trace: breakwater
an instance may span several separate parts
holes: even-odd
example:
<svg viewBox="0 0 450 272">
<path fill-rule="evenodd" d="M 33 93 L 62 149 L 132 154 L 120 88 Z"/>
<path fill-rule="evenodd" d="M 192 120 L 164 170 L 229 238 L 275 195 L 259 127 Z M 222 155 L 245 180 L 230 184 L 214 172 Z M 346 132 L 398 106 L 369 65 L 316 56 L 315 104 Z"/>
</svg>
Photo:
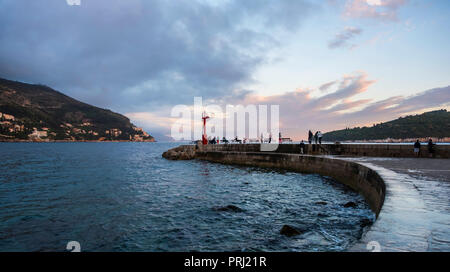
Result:
<svg viewBox="0 0 450 272">
<path fill-rule="evenodd" d="M 450 247 L 450 243 L 447 225 L 449 217 L 448 210 L 448 193 L 450 189 L 448 185 L 448 159 L 406 159 L 411 146 L 405 145 L 352 145 L 348 148 L 341 149 L 341 154 L 346 156 L 334 156 L 330 151 L 324 154 L 316 150 L 316 155 L 310 151 L 300 155 L 299 145 L 285 144 L 279 146 L 277 150 L 270 152 L 261 152 L 261 146 L 257 144 L 233 144 L 231 145 L 211 145 L 203 146 L 185 145 L 169 150 L 163 154 L 164 158 L 175 160 L 182 159 L 186 160 L 197 159 L 220 163 L 275 168 L 305 173 L 316 173 L 325 176 L 329 176 L 359 192 L 365 199 L 377 216 L 377 220 L 357 243 L 351 247 L 349 251 L 366 251 L 375 244 L 381 247 L 381 251 L 447 251 Z M 449 146 L 439 145 L 437 149 L 439 156 L 443 156 L 448 152 Z M 376 157 L 384 148 L 393 152 Z M 350 155 L 350 151 L 359 146 L 368 146 L 355 151 Z M 418 173 L 416 178 L 410 173 Z M 365 152 L 365 156 L 356 156 Z M 425 164 L 431 166 L 423 169 Z"/>
<path fill-rule="evenodd" d="M 413 146 L 413 144 L 321 144 L 323 145 L 305 144 L 304 154 L 313 155 L 328 155 L 366 157 L 393 157 L 402 158 L 415 157 Z M 203 151 L 225 151 L 248 152 L 258 152 L 262 149 L 260 144 L 222 144 L 220 145 L 211 145 L 201 146 Z M 434 145 L 434 154 L 430 154 L 426 145 L 422 144 L 420 151 L 420 157 L 429 158 L 429 157 L 440 158 L 450 158 L 450 145 Z M 274 152 L 281 153 L 300 154 L 300 144 L 280 144 Z"/>
</svg>

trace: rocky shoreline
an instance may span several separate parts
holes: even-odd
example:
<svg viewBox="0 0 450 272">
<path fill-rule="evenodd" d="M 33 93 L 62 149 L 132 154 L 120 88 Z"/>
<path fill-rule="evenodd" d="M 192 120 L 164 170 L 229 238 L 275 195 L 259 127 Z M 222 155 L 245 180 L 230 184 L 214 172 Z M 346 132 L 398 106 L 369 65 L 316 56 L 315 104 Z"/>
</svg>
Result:
<svg viewBox="0 0 450 272">
<path fill-rule="evenodd" d="M 196 151 L 195 150 L 199 147 L 195 146 L 189 146 L 184 145 L 171 149 L 167 151 L 162 154 L 162 157 L 169 160 L 190 160 L 195 159 L 196 155 Z"/>
</svg>

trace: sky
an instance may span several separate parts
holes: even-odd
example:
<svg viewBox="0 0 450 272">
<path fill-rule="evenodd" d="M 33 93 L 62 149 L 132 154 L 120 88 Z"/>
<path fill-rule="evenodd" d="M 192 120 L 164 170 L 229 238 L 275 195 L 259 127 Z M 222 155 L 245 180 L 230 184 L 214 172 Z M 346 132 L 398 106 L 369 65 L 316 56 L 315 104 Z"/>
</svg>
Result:
<svg viewBox="0 0 450 272">
<path fill-rule="evenodd" d="M 450 107 L 450 2 L 446 0 L 341 0 L 310 1 L 304 0 L 171 0 L 82 0 L 78 1 L 56 0 L 0 0 L 0 77 L 24 82 L 44 84 L 84 102 L 124 114 L 135 124 L 143 127 L 158 139 L 166 140 L 175 119 L 170 114 L 173 107 L 180 104 L 192 105 L 195 97 L 202 97 L 206 103 L 231 104 L 264 104 L 280 106 L 280 129 L 284 136 L 304 140 L 309 129 L 327 131 L 388 121 L 409 114 Z"/>
</svg>

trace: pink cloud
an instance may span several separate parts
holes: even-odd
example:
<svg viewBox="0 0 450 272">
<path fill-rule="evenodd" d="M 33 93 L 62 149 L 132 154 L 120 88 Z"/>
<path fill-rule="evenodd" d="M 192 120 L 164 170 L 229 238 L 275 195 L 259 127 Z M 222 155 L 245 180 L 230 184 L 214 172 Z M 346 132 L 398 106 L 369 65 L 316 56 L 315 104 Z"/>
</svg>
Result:
<svg viewBox="0 0 450 272">
<path fill-rule="evenodd" d="M 432 89 L 412 96 L 395 96 L 379 101 L 374 101 L 367 99 L 355 99 L 356 95 L 366 92 L 376 81 L 369 79 L 367 74 L 362 71 L 352 75 L 348 75 L 334 82 L 338 87 L 337 91 L 316 98 L 311 94 L 318 90 L 298 90 L 279 95 L 264 97 L 250 94 L 240 101 L 241 104 L 267 104 L 280 106 L 280 125 L 283 135 L 299 140 L 306 138 L 307 131 L 310 129 L 314 131 L 320 130 L 323 132 L 350 127 L 388 121 L 410 113 L 418 113 L 427 109 L 444 106 L 450 106 L 450 86 Z"/>
<path fill-rule="evenodd" d="M 349 0 L 346 2 L 345 9 L 343 15 L 350 18 L 366 18 L 379 19 L 384 20 L 393 21 L 397 20 L 397 12 L 400 7 L 406 4 L 407 0 Z"/>
</svg>

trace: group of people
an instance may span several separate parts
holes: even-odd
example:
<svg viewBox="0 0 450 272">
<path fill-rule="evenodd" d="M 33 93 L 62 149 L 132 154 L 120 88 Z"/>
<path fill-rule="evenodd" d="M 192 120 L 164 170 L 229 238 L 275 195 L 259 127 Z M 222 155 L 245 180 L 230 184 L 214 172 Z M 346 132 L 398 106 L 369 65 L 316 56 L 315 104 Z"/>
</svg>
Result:
<svg viewBox="0 0 450 272">
<path fill-rule="evenodd" d="M 210 139 L 209 139 L 208 143 L 211 144 L 219 144 L 220 143 L 219 138 L 214 137 Z"/>
<path fill-rule="evenodd" d="M 221 141 L 219 137 L 210 137 L 208 141 L 208 144 L 218 144 L 222 143 L 227 144 L 229 143 L 229 139 L 228 141 L 224 136 Z M 238 139 L 237 135 L 232 142 L 239 143 L 245 143 L 246 141 L 246 139 L 242 140 Z"/>
<path fill-rule="evenodd" d="M 221 141 L 219 137 L 209 137 L 208 144 L 218 144 L 223 143 L 228 144 L 230 141 L 223 137 Z M 235 138 L 230 142 L 238 143 L 242 144 L 243 143 L 247 143 L 249 140 L 246 138 L 245 138 L 242 140 L 235 136 Z M 270 136 L 268 141 L 270 144 L 272 140 L 272 136 Z M 261 142 L 263 142 L 263 140 L 261 137 Z"/>
<path fill-rule="evenodd" d="M 264 139 L 263 134 L 261 134 L 261 137 L 257 139 L 255 139 L 261 143 L 266 143 L 264 142 L 271 143 L 273 142 L 273 138 L 271 133 L 270 132 L 268 139 Z M 250 139 L 247 138 L 239 139 L 238 136 L 234 136 L 236 137 L 232 140 L 232 142 L 237 143 L 246 143 L 251 142 Z M 210 139 L 209 142 L 211 144 L 218 144 L 220 143 L 219 138 L 213 137 L 215 138 Z M 220 141 L 223 143 L 229 143 L 229 142 L 224 136 L 223 139 Z M 281 133 L 279 133 L 279 137 L 281 140 Z M 255 141 L 254 139 L 253 141 Z"/>
<path fill-rule="evenodd" d="M 308 135 L 308 141 L 310 145 L 313 141 L 314 139 L 315 144 L 322 144 L 322 139 L 323 135 L 321 131 L 316 131 L 316 132 L 314 135 L 311 130 L 309 130 Z"/>
<path fill-rule="evenodd" d="M 421 144 L 418 138 L 417 140 L 414 144 L 414 152 L 416 157 L 420 157 L 421 154 L 420 153 Z M 435 145 L 432 140 L 433 139 L 429 139 L 427 146 L 429 155 L 431 157 L 433 157 L 434 153 L 434 145 Z"/>
<path fill-rule="evenodd" d="M 313 144 L 313 140 L 315 144 L 322 144 L 322 139 L 323 135 L 321 131 L 316 131 L 316 132 L 314 135 L 311 130 L 309 130 L 308 135 L 308 140 L 309 144 Z M 306 149 L 306 147 L 304 142 L 303 139 L 300 143 L 300 153 L 303 154 L 305 153 Z M 316 148 L 317 147 L 313 146 L 313 151 L 316 149 Z"/>
</svg>

